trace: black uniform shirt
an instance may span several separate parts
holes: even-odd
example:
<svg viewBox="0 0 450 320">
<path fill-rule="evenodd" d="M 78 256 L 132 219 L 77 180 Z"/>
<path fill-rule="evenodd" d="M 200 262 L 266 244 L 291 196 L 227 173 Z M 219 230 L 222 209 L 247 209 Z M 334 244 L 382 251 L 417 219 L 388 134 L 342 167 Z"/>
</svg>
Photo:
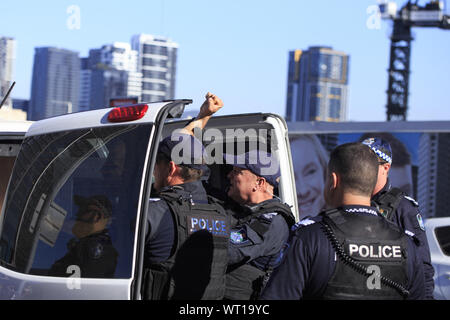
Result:
<svg viewBox="0 0 450 320">
<path fill-rule="evenodd" d="M 396 210 L 391 217 L 392 222 L 393 222 L 403 230 L 413 232 L 420 242 L 418 252 L 420 258 L 423 262 L 425 275 L 426 297 L 428 299 L 433 299 L 434 283 L 433 277 L 434 275 L 434 269 L 432 265 L 429 247 L 423 222 L 418 206 L 417 202 L 413 199 L 407 196 L 403 196 L 403 198 L 400 202 Z M 388 181 L 381 191 L 372 197 L 372 201 L 376 202 L 380 196 L 391 189 L 391 183 Z"/>
<path fill-rule="evenodd" d="M 259 269 L 264 270 L 268 267 L 274 267 L 279 264 L 283 250 L 289 235 L 289 229 L 287 223 L 281 214 L 273 213 L 266 213 L 254 218 L 244 223 L 239 225 L 231 230 L 229 252 L 229 265 L 244 263 L 250 263 Z M 260 223 L 269 224 L 268 230 L 262 236 L 250 226 L 255 219 L 259 219 Z M 280 200 L 272 199 L 270 201 L 278 201 Z"/>
<path fill-rule="evenodd" d="M 270 300 L 320 299 L 324 293 L 328 283 L 334 272 L 337 258 L 331 244 L 317 222 L 321 221 L 322 217 L 318 216 L 311 219 L 304 219 L 295 226 L 291 239 L 283 261 L 279 267 L 275 269 L 266 287 L 261 296 L 261 299 Z M 408 283 L 407 288 L 410 292 L 409 299 L 421 299 L 425 298 L 424 283 L 423 266 L 416 254 L 416 246 L 411 238 L 408 244 L 408 254 L 407 267 Z M 345 206 L 342 208 L 356 214 L 370 215 L 377 212 L 375 208 L 363 206 Z M 380 218 L 374 216 L 375 219 Z"/>
</svg>

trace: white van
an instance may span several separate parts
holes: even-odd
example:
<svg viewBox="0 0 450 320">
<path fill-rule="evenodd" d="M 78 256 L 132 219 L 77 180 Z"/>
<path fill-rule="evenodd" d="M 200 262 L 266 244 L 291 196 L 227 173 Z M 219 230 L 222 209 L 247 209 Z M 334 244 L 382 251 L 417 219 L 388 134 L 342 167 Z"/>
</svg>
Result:
<svg viewBox="0 0 450 320">
<path fill-rule="evenodd" d="M 179 120 L 186 105 L 190 104 L 192 100 L 173 100 L 157 103 L 135 105 L 70 114 L 38 121 L 29 128 L 14 166 L 0 220 L 0 299 L 140 299 L 146 214 L 152 189 L 152 175 L 159 140 L 171 134 L 174 129 L 184 127 L 188 120 Z M 283 118 L 274 114 L 240 114 L 238 115 L 212 117 L 204 131 L 203 140 L 209 150 L 242 153 L 253 148 L 269 148 L 280 160 L 281 180 L 276 194 L 291 207 L 298 218 L 296 195 L 286 123 Z M 71 230 L 77 209 L 74 198 L 102 195 L 109 199 L 112 209 L 112 219 L 108 228 L 114 248 L 119 254 L 113 277 L 81 277 L 76 267 L 67 271 L 67 277 L 52 276 L 50 272 L 54 263 L 66 254 L 73 236 Z M 211 190 L 226 190 L 226 165 L 210 164 L 211 175 L 207 183 Z"/>
<path fill-rule="evenodd" d="M 450 217 L 439 217 L 437 218 L 431 218 L 426 220 L 425 225 L 427 237 L 430 248 L 431 257 L 434 269 L 435 269 L 434 279 L 435 283 L 434 298 L 440 300 L 450 300 Z"/>
</svg>

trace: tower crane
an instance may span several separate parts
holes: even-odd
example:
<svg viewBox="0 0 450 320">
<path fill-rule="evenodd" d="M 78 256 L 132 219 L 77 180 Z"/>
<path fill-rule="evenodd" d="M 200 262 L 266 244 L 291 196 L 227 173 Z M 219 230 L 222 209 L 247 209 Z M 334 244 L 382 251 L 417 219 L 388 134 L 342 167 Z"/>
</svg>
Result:
<svg viewBox="0 0 450 320">
<path fill-rule="evenodd" d="M 389 0 L 379 4 L 380 13 L 382 19 L 393 20 L 393 29 L 391 37 L 390 57 L 388 74 L 387 105 L 387 121 L 396 120 L 406 120 L 408 105 L 408 90 L 410 70 L 410 61 L 411 43 L 413 39 L 411 32 L 411 27 L 431 27 L 450 30 L 450 16 L 444 13 L 444 2 L 433 0 L 422 6 L 418 5 L 418 0 L 414 1 L 409 0 L 404 6 L 397 10 L 397 4 Z"/>
</svg>

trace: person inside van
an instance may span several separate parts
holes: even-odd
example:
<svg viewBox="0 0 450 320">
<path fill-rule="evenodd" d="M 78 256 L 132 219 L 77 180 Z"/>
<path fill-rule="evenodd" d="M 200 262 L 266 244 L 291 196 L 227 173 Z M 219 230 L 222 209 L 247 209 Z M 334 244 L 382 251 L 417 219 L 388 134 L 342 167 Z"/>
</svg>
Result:
<svg viewBox="0 0 450 320">
<path fill-rule="evenodd" d="M 85 278 L 113 278 L 117 263 L 117 258 L 118 254 L 112 243 L 107 227 L 108 227 L 112 213 L 112 207 L 108 198 L 103 195 L 97 195 L 86 198 L 81 196 L 75 195 L 74 202 L 79 208 L 76 214 L 75 222 L 72 228 L 72 233 L 74 237 L 67 243 L 68 252 L 51 266 L 48 275 L 54 276 L 67 277 L 73 274 L 69 271 L 69 267 L 75 266 L 79 268 L 79 276 Z"/>
</svg>

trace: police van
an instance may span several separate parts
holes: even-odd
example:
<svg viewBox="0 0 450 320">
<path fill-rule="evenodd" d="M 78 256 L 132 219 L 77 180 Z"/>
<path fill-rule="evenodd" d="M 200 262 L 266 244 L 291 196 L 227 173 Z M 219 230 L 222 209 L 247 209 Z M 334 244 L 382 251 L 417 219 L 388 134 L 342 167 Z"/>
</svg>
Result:
<svg viewBox="0 0 450 320">
<path fill-rule="evenodd" d="M 35 122 L 28 130 L 14 165 L 0 219 L 0 299 L 141 299 L 141 284 L 143 277 L 143 255 L 146 217 L 149 200 L 152 196 L 152 174 L 155 162 L 158 143 L 177 129 L 184 127 L 189 120 L 182 118 L 183 110 L 193 101 L 189 100 L 172 100 L 148 104 L 140 104 L 68 114 Z M 276 194 L 290 206 L 298 219 L 298 213 L 294 178 L 286 123 L 282 117 L 274 114 L 255 113 L 212 117 L 201 135 L 206 149 L 214 159 L 222 159 L 221 153 L 241 154 L 255 148 L 269 150 L 280 160 L 281 180 Z M 106 227 L 117 258 L 111 273 L 82 273 L 76 264 L 56 273 L 58 263 L 64 259 L 69 259 L 68 254 L 73 243 L 75 229 L 87 233 L 95 226 L 79 228 L 79 208 L 90 199 L 102 200 L 110 218 Z M 219 161 L 208 162 L 210 171 L 209 179 L 203 182 L 213 191 L 225 190 L 227 183 L 227 166 Z M 94 264 L 110 268 L 108 261 L 102 258 L 103 246 L 97 245 L 85 252 L 79 252 L 80 256 L 88 256 Z"/>
<path fill-rule="evenodd" d="M 428 219 L 425 223 L 427 237 L 430 249 L 431 259 L 435 270 L 434 281 L 435 283 L 434 298 L 440 300 L 450 300 L 450 217 L 440 217 L 436 218 Z"/>
</svg>

